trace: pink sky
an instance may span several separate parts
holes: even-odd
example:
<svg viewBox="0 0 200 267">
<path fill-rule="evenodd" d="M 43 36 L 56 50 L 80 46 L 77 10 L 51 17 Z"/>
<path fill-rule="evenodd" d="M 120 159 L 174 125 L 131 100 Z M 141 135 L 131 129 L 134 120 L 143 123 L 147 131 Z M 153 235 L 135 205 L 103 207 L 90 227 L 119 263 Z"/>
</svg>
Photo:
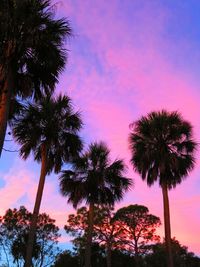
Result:
<svg viewBox="0 0 200 267">
<path fill-rule="evenodd" d="M 166 4 L 158 0 L 147 1 L 143 0 L 128 1 L 112 0 L 108 1 L 94 0 L 66 0 L 57 2 L 57 12 L 62 16 L 66 16 L 70 19 L 75 36 L 68 42 L 69 54 L 69 60 L 66 70 L 60 79 L 60 83 L 57 90 L 67 94 L 71 97 L 76 108 L 82 111 L 85 126 L 82 134 L 87 144 L 95 140 L 104 140 L 109 146 L 112 152 L 112 157 L 124 158 L 129 166 L 129 176 L 133 177 L 135 185 L 133 190 L 126 195 L 124 200 L 117 206 L 123 206 L 136 203 L 146 205 L 152 213 L 163 219 L 161 190 L 157 185 L 149 189 L 138 175 L 134 173 L 129 163 L 130 155 L 128 144 L 129 124 L 150 111 L 164 108 L 168 110 L 178 110 L 193 124 L 196 141 L 200 140 L 200 126 L 199 122 L 200 106 L 200 48 L 200 35 L 199 18 L 200 4 L 197 0 L 189 2 L 180 0 L 175 1 L 169 0 Z M 170 193 L 172 234 L 184 245 L 188 246 L 191 251 L 200 254 L 199 238 L 200 234 L 200 177 L 199 151 L 196 155 L 197 161 L 196 168 L 185 181 Z M 0 162 L 5 165 L 0 174 L 1 186 L 0 191 L 3 201 L 0 211 L 2 215 L 8 207 L 16 207 L 23 204 L 32 210 L 39 173 L 39 167 L 31 159 L 24 163 L 17 156 L 4 154 Z M 62 228 L 66 221 L 67 213 L 74 211 L 59 194 L 57 176 L 51 175 L 47 180 L 42 203 L 42 210 L 48 213 L 57 220 L 58 225 Z M 163 225 L 158 233 L 163 237 Z"/>
</svg>

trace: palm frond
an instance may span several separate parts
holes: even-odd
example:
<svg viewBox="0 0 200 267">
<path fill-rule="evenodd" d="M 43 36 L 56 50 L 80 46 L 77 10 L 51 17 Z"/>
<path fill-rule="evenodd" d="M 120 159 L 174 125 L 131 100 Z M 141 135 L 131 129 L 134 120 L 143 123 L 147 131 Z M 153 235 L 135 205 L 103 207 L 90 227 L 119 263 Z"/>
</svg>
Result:
<svg viewBox="0 0 200 267">
<path fill-rule="evenodd" d="M 132 180 L 123 176 L 126 170 L 126 166 L 122 160 L 117 160 L 111 163 L 110 156 L 110 152 L 106 145 L 102 142 L 98 143 L 92 143 L 89 147 L 80 157 L 76 158 L 73 163 L 72 170 L 66 171 L 63 172 L 60 178 L 60 185 L 61 191 L 63 195 L 68 197 L 70 202 L 74 203 L 75 206 L 79 204 L 84 201 L 88 204 L 92 203 L 95 204 L 106 204 L 113 205 L 116 201 L 120 201 L 123 197 L 125 192 L 130 189 L 130 187 L 132 184 Z"/>
<path fill-rule="evenodd" d="M 47 172 L 50 173 L 53 169 L 57 174 L 61 169 L 63 164 L 72 160 L 79 155 L 83 147 L 81 138 L 79 137 L 78 133 L 82 125 L 80 115 L 72 110 L 71 101 L 67 96 L 58 96 L 57 98 L 53 96 L 44 96 L 37 102 L 28 102 L 24 108 L 23 113 L 21 113 L 12 120 L 12 131 L 14 138 L 21 146 L 20 153 L 25 160 L 30 154 L 32 152 L 36 161 L 41 161 L 41 147 L 44 142 L 47 147 L 48 168 Z M 74 119 L 77 127 L 74 127 L 73 117 Z M 70 118 L 70 122 L 68 122 L 68 118 Z"/>
<path fill-rule="evenodd" d="M 195 162 L 194 153 L 198 144 L 192 139 L 192 128 L 191 124 L 183 119 L 180 113 L 176 112 L 169 112 L 162 110 L 163 111 L 149 113 L 146 117 L 143 116 L 142 118 L 131 125 L 131 133 L 129 137 L 129 143 L 132 154 L 131 162 L 135 171 L 141 174 L 142 179 L 147 181 L 147 185 L 151 186 L 154 182 L 158 180 L 160 185 L 164 184 L 168 186 L 168 188 L 174 187 L 184 179 L 193 168 Z"/>
</svg>

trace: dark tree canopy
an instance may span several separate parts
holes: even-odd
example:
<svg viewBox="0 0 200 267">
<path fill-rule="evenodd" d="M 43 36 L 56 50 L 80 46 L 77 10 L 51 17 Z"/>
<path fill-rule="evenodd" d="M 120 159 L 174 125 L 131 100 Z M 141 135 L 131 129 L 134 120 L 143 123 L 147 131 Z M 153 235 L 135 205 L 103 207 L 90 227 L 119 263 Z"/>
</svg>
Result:
<svg viewBox="0 0 200 267">
<path fill-rule="evenodd" d="M 160 240 L 160 237 L 156 233 L 157 228 L 161 225 L 160 218 L 154 215 L 150 214 L 148 208 L 144 206 L 135 204 L 136 205 L 131 205 L 122 208 L 117 211 L 114 218 L 121 226 L 123 230 L 125 239 L 124 246 L 122 242 L 122 246 L 126 250 L 131 254 L 136 255 L 136 256 L 145 254 L 147 252 L 146 245 L 150 242 L 155 242 Z"/>
<path fill-rule="evenodd" d="M 131 161 L 135 170 L 140 173 L 143 180 L 146 180 L 148 185 L 150 186 L 154 184 L 154 182 L 158 180 L 160 185 L 166 185 L 169 189 L 182 182 L 182 179 L 186 177 L 193 168 L 195 163 L 194 154 L 196 144 L 193 139 L 192 127 L 190 123 L 184 120 L 178 112 L 168 112 L 164 110 L 158 112 L 151 112 L 151 113 L 132 124 L 132 131 L 129 138 L 130 147 L 132 154 Z"/>
<path fill-rule="evenodd" d="M 194 253 L 190 252 L 189 252 L 187 247 L 180 244 L 181 243 L 174 238 L 172 240 L 172 252 L 175 266 L 178 267 L 200 267 L 200 258 L 194 255 Z M 164 259 L 166 258 L 165 247 L 165 243 L 159 243 L 152 245 L 149 247 L 150 251 L 148 255 L 146 256 L 144 260 L 146 265 L 144 266 L 153 267 L 167 267 L 166 262 Z"/>
<path fill-rule="evenodd" d="M 75 160 L 73 164 L 72 170 L 67 170 L 63 172 L 60 178 L 60 188 L 61 192 L 64 196 L 68 197 L 68 202 L 72 202 L 75 207 L 84 200 L 87 204 L 91 203 L 98 204 L 108 204 L 113 205 L 117 201 L 121 200 L 124 194 L 130 187 L 132 183 L 131 179 L 125 177 L 126 168 L 123 160 L 116 160 L 112 162 L 110 159 L 110 152 L 106 145 L 102 142 L 98 143 L 94 143 L 90 145 L 88 150 Z"/>
<path fill-rule="evenodd" d="M 16 110 L 16 102 L 17 98 L 23 98 L 31 97 L 38 101 L 44 95 L 49 95 L 53 93 L 60 74 L 64 68 L 67 58 L 67 51 L 65 47 L 65 41 L 71 34 L 71 29 L 68 20 L 64 18 L 57 19 L 55 15 L 55 5 L 51 6 L 51 0 L 1 0 L 0 11 L 0 157 L 2 152 L 8 122 Z M 13 111 L 13 106 L 15 107 Z"/>
<path fill-rule="evenodd" d="M 0 67 L 1 73 L 0 77 L 1 83 L 4 83 L 6 79 L 6 72 L 8 67 L 12 65 L 12 69 L 14 77 L 14 88 L 12 88 L 12 96 L 19 95 L 25 97 L 32 94 L 38 99 L 41 97 L 41 92 L 51 93 L 56 85 L 54 84 L 58 82 L 58 75 L 63 70 L 66 60 L 67 52 L 65 46 L 64 48 L 66 38 L 71 35 L 71 31 L 68 20 L 64 18 L 58 19 L 55 18 L 55 11 L 56 7 L 51 5 L 51 0 L 1 0 L 0 17 Z"/>
<path fill-rule="evenodd" d="M 24 263 L 28 238 L 28 232 L 30 227 L 30 223 L 32 215 L 25 207 L 22 206 L 18 209 L 10 209 L 6 211 L 5 215 L 1 217 L 0 224 L 0 243 L 1 253 L 6 260 L 7 258 L 7 263 L 9 262 L 15 265 L 11 266 L 20 266 Z M 59 232 L 59 228 L 55 224 L 55 220 L 51 219 L 46 213 L 41 213 L 38 218 L 36 234 L 36 240 L 33 251 L 33 262 L 35 267 L 44 266 L 53 263 L 54 260 L 59 250 L 57 246 L 58 240 L 60 236 Z"/>
<path fill-rule="evenodd" d="M 121 246 L 125 239 L 125 234 L 120 224 L 114 218 L 115 213 L 114 213 L 113 209 L 108 206 L 101 206 L 95 205 L 94 210 L 94 225 L 93 238 L 93 242 L 97 242 L 101 247 L 106 247 L 107 243 L 110 242 L 111 248 L 114 249 Z M 84 248 L 86 240 L 86 235 L 88 227 L 88 210 L 86 207 L 82 207 L 77 210 L 76 214 L 70 214 L 68 217 L 67 223 L 64 228 L 65 228 L 66 232 L 74 238 L 72 241 L 74 245 L 76 250 L 82 247 Z"/>
<path fill-rule="evenodd" d="M 78 134 L 82 126 L 82 122 L 79 113 L 74 112 L 70 97 L 60 95 L 56 97 L 52 96 L 43 97 L 37 103 L 28 102 L 24 109 L 12 122 L 12 132 L 15 140 L 21 145 L 20 152 L 21 158 L 27 159 L 32 151 L 36 161 L 41 162 L 41 149 L 43 144 L 45 144 L 47 148 L 47 173 L 53 171 L 57 173 L 59 172 L 64 162 L 67 162 L 73 159 L 73 157 L 77 157 L 82 148 L 82 142 Z"/>
</svg>

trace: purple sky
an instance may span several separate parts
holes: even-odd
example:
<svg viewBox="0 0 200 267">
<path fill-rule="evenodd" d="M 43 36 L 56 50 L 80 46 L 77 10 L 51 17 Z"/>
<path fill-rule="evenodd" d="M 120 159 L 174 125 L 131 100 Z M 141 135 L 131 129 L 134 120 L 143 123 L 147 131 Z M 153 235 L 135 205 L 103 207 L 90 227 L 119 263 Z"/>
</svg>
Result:
<svg viewBox="0 0 200 267">
<path fill-rule="evenodd" d="M 130 155 L 128 144 L 129 124 L 152 110 L 158 110 L 164 108 L 170 111 L 177 110 L 183 114 L 184 118 L 190 121 L 194 127 L 194 135 L 197 141 L 200 140 L 200 34 L 200 2 L 196 0 L 175 0 L 112 0 L 108 1 L 96 0 L 65 0 L 57 2 L 57 15 L 62 16 L 68 16 L 75 34 L 68 44 L 69 58 L 66 70 L 60 79 L 60 83 L 57 88 L 57 92 L 62 92 L 67 94 L 72 98 L 75 108 L 82 112 L 84 123 L 84 128 L 82 132 L 86 145 L 93 141 L 103 140 L 108 144 L 112 152 L 112 157 L 124 158 L 130 167 L 128 175 L 134 179 L 135 187 L 118 206 L 136 203 L 146 205 L 152 213 L 163 218 L 162 194 L 159 186 L 148 188 L 138 175 L 134 173 L 129 163 Z M 199 238 L 200 234 L 200 205 L 199 151 L 196 155 L 197 161 L 196 168 L 185 181 L 174 190 L 170 191 L 170 198 L 172 233 L 181 243 L 188 246 L 191 251 L 200 254 Z M 23 204 L 32 211 L 40 167 L 30 159 L 25 163 L 16 155 L 4 153 L 1 159 L 0 184 L 0 193 L 3 200 L 1 205 L 0 214 L 10 207 L 17 207 Z M 72 207 L 66 204 L 66 200 L 59 195 L 58 182 L 56 175 L 50 175 L 47 180 L 41 208 L 55 218 L 59 226 L 63 227 L 69 212 L 73 212 Z M 163 236 L 163 225 L 158 232 Z M 69 239 L 63 235 L 63 242 Z M 12 147 L 7 142 L 4 147 Z"/>
</svg>

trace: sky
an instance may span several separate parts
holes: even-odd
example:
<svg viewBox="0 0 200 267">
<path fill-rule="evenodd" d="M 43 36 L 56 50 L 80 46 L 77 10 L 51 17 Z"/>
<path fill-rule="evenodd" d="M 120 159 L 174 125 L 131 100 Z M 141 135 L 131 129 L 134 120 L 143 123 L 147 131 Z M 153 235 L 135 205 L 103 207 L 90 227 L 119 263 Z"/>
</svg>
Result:
<svg viewBox="0 0 200 267">
<path fill-rule="evenodd" d="M 60 0 L 55 3 L 56 17 L 68 17 L 73 31 L 73 36 L 66 44 L 68 51 L 68 61 L 65 71 L 60 77 L 56 92 L 69 95 L 72 99 L 75 109 L 81 112 L 84 124 L 84 128 L 81 132 L 86 148 L 89 143 L 102 140 L 107 143 L 111 151 L 112 159 L 119 158 L 124 159 L 129 167 L 128 176 L 134 179 L 134 188 L 126 194 L 124 200 L 116 205 L 117 208 L 131 204 L 139 204 L 147 206 L 152 214 L 159 216 L 162 221 L 162 225 L 158 231 L 162 238 L 164 234 L 163 228 L 163 207 L 161 190 L 157 184 L 149 188 L 133 170 L 129 160 L 131 156 L 128 145 L 129 125 L 133 122 L 149 112 L 164 109 L 171 111 L 179 111 L 185 119 L 192 122 L 195 140 L 199 143 L 200 137 L 200 19 L 200 0 L 111 0 Z M 199 240 L 200 232 L 200 149 L 196 154 L 196 167 L 184 181 L 169 193 L 172 235 L 190 250 L 200 255 L 200 244 Z M 30 158 L 25 162 L 15 153 L 4 152 L 0 161 L 0 194 L 1 198 L 0 215 L 3 215 L 6 209 L 25 205 L 29 210 L 33 209 L 34 202 L 40 170 L 40 166 Z M 61 229 L 67 221 L 67 215 L 75 211 L 60 194 L 59 189 L 58 175 L 53 174 L 47 177 L 42 201 L 41 210 L 49 213 Z M 70 237 L 63 234 L 61 241 L 64 248 L 69 246 Z M 13 149 L 18 147 L 11 142 L 6 141 L 3 147 Z"/>
</svg>

